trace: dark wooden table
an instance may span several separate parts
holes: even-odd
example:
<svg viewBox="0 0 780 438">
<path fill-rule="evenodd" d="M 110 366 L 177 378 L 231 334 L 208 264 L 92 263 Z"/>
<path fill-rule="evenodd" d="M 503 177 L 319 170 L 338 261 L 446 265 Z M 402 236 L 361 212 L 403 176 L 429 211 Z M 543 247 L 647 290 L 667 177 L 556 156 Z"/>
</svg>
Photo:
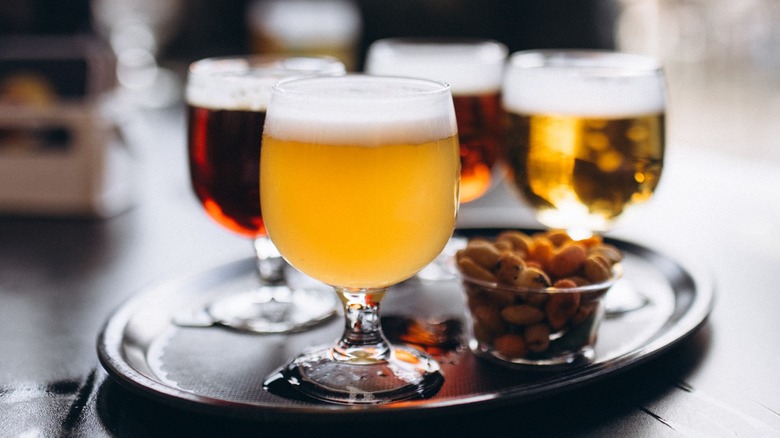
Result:
<svg viewBox="0 0 780 438">
<path fill-rule="evenodd" d="M 182 111 L 177 109 L 145 112 L 131 126 L 138 165 L 135 207 L 107 220 L 0 217 L 0 436 L 23 437 L 81 436 L 232 436 L 238 435 L 293 436 L 314 433 L 321 437 L 346 431 L 350 424 L 301 422 L 265 423 L 194 412 L 164 404 L 125 389 L 111 378 L 98 362 L 95 341 L 105 321 L 117 307 L 148 285 L 216 257 L 250 255 L 249 243 L 219 228 L 205 216 L 190 191 L 187 178 Z M 780 201 L 780 167 L 672 143 L 658 196 L 640 213 L 625 220 L 611 235 L 697 260 L 709 270 L 717 289 L 714 311 L 700 329 L 658 357 L 585 386 L 551 396 L 480 411 L 471 415 L 438 415 L 408 423 L 385 421 L 356 425 L 367 435 L 366 426 L 384 431 L 377 435 L 415 436 L 414 429 L 436 436 L 458 432 L 520 436 L 780 436 L 780 343 Z M 501 187 L 484 200 L 462 207 L 461 226 L 507 227 L 533 225 L 526 211 Z"/>
</svg>

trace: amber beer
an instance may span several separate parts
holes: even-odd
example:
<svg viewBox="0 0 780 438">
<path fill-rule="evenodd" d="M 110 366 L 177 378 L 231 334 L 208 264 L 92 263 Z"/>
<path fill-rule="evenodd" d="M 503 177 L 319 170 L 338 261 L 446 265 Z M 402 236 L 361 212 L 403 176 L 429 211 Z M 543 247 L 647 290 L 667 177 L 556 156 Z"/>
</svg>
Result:
<svg viewBox="0 0 780 438">
<path fill-rule="evenodd" d="M 501 105 L 501 78 L 508 49 L 502 44 L 492 40 L 459 38 L 423 38 L 408 37 L 384 39 L 374 42 L 369 49 L 365 69 L 372 74 L 412 76 L 445 81 L 450 85 L 456 112 L 460 150 L 461 169 L 460 202 L 466 203 L 482 196 L 501 179 L 501 168 L 497 166 L 503 138 L 503 109 Z"/>
<path fill-rule="evenodd" d="M 519 65 L 520 61 L 532 63 L 530 54 L 520 59 L 511 57 L 504 86 L 504 101 L 508 123 L 506 157 L 508 179 L 535 210 L 538 220 L 549 227 L 570 229 L 574 226 L 593 231 L 605 231 L 611 228 L 613 220 L 633 205 L 647 201 L 657 187 L 663 166 L 665 127 L 663 83 L 652 67 L 629 72 L 619 69 L 620 65 L 596 69 L 581 68 L 577 73 L 550 65 L 544 73 L 533 65 Z M 584 54 L 583 64 L 593 61 Z M 611 68 L 615 71 L 603 77 Z"/>
<path fill-rule="evenodd" d="M 189 121 L 188 144 L 191 184 L 199 200 L 209 215 L 225 227 L 237 233 L 250 237 L 254 237 L 265 233 L 261 211 L 259 188 L 259 159 L 261 146 L 262 130 L 265 118 L 265 111 L 257 111 L 230 109 L 217 109 L 188 105 L 188 117 Z"/>
<path fill-rule="evenodd" d="M 261 210 L 259 187 L 259 161 L 266 108 L 273 84 L 285 77 L 308 74 L 339 74 L 344 72 L 344 64 L 332 58 L 255 56 L 243 58 L 215 58 L 199 61 L 191 66 L 187 90 L 188 124 L 188 150 L 191 184 L 199 200 L 209 215 L 223 226 L 241 235 L 253 238 L 266 235 Z"/>
<path fill-rule="evenodd" d="M 453 100 L 459 129 L 458 134 L 460 145 L 461 175 L 461 188 L 460 201 L 465 203 L 481 197 L 501 178 L 497 164 L 501 152 L 501 143 L 504 135 L 503 126 L 503 111 L 501 107 L 500 92 L 494 91 L 476 95 L 461 95 L 453 94 Z"/>
</svg>

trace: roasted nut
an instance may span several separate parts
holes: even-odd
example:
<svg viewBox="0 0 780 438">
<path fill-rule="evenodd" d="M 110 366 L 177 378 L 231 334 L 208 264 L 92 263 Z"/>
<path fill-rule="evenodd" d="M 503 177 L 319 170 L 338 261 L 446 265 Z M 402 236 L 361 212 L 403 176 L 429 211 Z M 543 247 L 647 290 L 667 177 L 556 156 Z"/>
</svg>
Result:
<svg viewBox="0 0 780 438">
<path fill-rule="evenodd" d="M 550 286 L 551 284 L 550 278 L 540 269 L 532 267 L 527 267 L 523 270 L 522 270 L 515 283 L 515 286 L 533 289 L 546 288 Z"/>
<path fill-rule="evenodd" d="M 575 274 L 580 270 L 587 257 L 587 252 L 584 246 L 574 243 L 566 245 L 551 258 L 549 265 L 549 273 L 554 277 L 563 277 Z"/>
<path fill-rule="evenodd" d="M 544 268 L 541 262 L 535 261 L 537 260 L 533 260 L 527 259 L 529 260 L 525 260 L 526 266 L 527 267 L 531 267 L 535 268 L 539 270 L 543 270 Z"/>
<path fill-rule="evenodd" d="M 553 244 L 546 237 L 537 235 L 533 239 L 533 244 L 528 255 L 529 259 L 534 260 L 540 263 L 543 269 L 545 270 L 553 256 L 554 250 Z"/>
<path fill-rule="evenodd" d="M 612 271 L 611 264 L 603 257 L 599 255 L 589 255 L 583 265 L 583 271 L 587 279 L 593 283 L 599 283 L 608 280 L 612 275 Z"/>
<path fill-rule="evenodd" d="M 488 270 L 493 270 L 500 256 L 500 253 L 492 243 L 482 240 L 472 240 L 467 244 L 466 248 L 462 249 L 462 256 L 468 257 L 480 266 Z"/>
<path fill-rule="evenodd" d="M 520 335 L 512 334 L 505 334 L 495 338 L 493 345 L 497 352 L 508 358 L 520 358 L 526 355 L 527 351 L 524 340 Z"/>
<path fill-rule="evenodd" d="M 566 231 L 560 230 L 553 230 L 545 234 L 548 240 L 556 247 L 561 247 L 566 244 L 572 241 L 572 238 L 568 235 Z"/>
<path fill-rule="evenodd" d="M 496 239 L 496 243 L 501 242 L 510 242 L 514 250 L 523 255 L 523 256 L 527 256 L 533 243 L 532 238 L 526 234 L 519 231 L 509 230 L 510 231 L 505 231 L 499 234 Z"/>
<path fill-rule="evenodd" d="M 512 243 L 508 241 L 504 240 L 498 241 L 500 240 L 496 240 L 493 245 L 500 253 L 506 252 L 510 252 L 514 251 L 514 249 Z"/>
<path fill-rule="evenodd" d="M 607 244 L 603 244 L 590 248 L 588 251 L 588 255 L 600 255 L 606 259 L 610 264 L 613 264 L 622 261 L 622 255 L 620 251 L 615 246 Z"/>
<path fill-rule="evenodd" d="M 525 326 L 535 324 L 541 321 L 545 318 L 545 312 L 538 308 L 527 304 L 522 304 L 504 308 L 500 313 L 502 318 L 506 321 L 512 324 Z"/>
<path fill-rule="evenodd" d="M 479 265 L 468 256 L 463 256 L 458 259 L 458 266 L 461 272 L 465 275 L 472 278 L 488 282 L 495 282 L 497 279 L 489 270 Z"/>
<path fill-rule="evenodd" d="M 502 252 L 497 263 L 497 268 L 495 274 L 499 282 L 507 284 L 514 284 L 525 266 L 523 259 L 515 253 L 511 252 Z"/>
<path fill-rule="evenodd" d="M 525 329 L 523 339 L 524 337 L 525 346 L 529 351 L 539 353 L 545 351 L 549 348 L 550 342 L 549 335 L 550 337 L 550 327 L 546 324 L 543 323 L 530 326 Z"/>
<path fill-rule="evenodd" d="M 535 307 L 542 307 L 546 301 L 548 293 L 546 292 L 518 292 L 517 295 L 521 302 L 531 305 Z"/>
<path fill-rule="evenodd" d="M 576 313 L 580 303 L 580 294 L 571 292 L 557 292 L 551 293 L 545 305 L 545 312 L 547 320 L 552 328 L 557 330 L 563 328 L 571 317 Z"/>
</svg>

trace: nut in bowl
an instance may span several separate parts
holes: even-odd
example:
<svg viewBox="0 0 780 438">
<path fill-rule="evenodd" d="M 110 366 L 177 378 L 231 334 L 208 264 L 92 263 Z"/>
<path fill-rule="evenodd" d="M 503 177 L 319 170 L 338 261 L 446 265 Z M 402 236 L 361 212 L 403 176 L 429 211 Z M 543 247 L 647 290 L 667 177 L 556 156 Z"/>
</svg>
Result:
<svg viewBox="0 0 780 438">
<path fill-rule="evenodd" d="M 606 243 L 598 235 L 582 240 L 573 240 L 564 231 L 547 231 L 529 235 L 520 231 L 509 230 L 501 233 L 493 240 L 474 238 L 455 257 L 458 271 L 462 278 L 468 309 L 470 335 L 469 346 L 478 357 L 513 367 L 550 370 L 586 364 L 593 360 L 598 328 L 604 316 L 603 299 L 609 289 L 622 275 L 622 255 L 618 248 Z"/>
</svg>

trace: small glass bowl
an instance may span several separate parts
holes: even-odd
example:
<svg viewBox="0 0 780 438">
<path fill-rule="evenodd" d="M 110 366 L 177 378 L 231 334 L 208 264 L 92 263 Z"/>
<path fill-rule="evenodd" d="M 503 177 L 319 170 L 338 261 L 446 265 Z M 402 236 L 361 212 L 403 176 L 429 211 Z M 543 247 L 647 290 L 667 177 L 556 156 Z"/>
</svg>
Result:
<svg viewBox="0 0 780 438">
<path fill-rule="evenodd" d="M 476 356 L 512 368 L 543 370 L 554 370 L 584 365 L 592 362 L 595 356 L 595 345 L 599 326 L 604 317 L 604 298 L 608 290 L 622 275 L 622 266 L 618 263 L 613 266 L 613 275 L 608 281 L 571 288 L 526 288 L 498 283 L 487 282 L 460 274 L 464 288 L 467 307 L 467 323 L 469 330 L 469 347 Z"/>
</svg>

